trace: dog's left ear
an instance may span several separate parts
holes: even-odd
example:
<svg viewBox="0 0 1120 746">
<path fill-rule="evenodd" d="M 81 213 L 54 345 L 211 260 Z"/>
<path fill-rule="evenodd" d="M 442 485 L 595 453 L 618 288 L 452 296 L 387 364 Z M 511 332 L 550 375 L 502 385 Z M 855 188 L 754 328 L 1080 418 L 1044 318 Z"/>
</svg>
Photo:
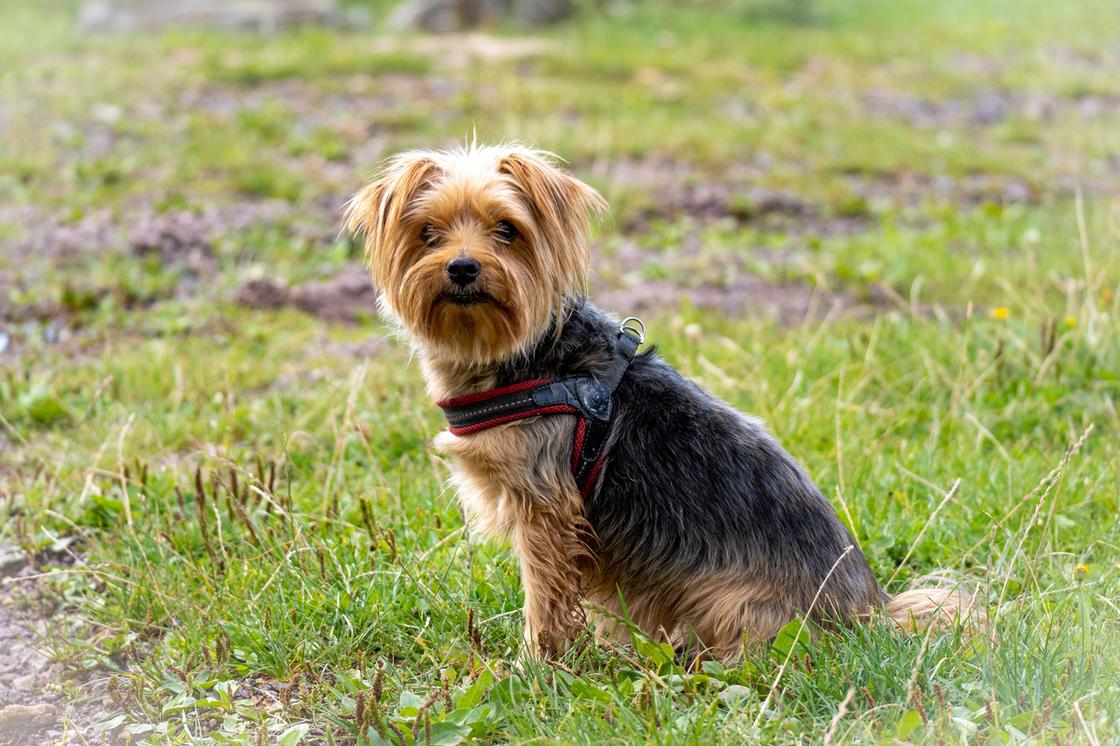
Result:
<svg viewBox="0 0 1120 746">
<path fill-rule="evenodd" d="M 344 214 L 344 230 L 354 235 L 364 235 L 368 260 L 376 282 L 382 287 L 387 283 L 403 253 L 395 244 L 394 230 L 402 225 L 402 220 L 411 204 L 439 171 L 432 155 L 422 151 L 408 151 L 390 158 L 383 167 L 381 176 L 356 194 L 347 204 Z"/>
<path fill-rule="evenodd" d="M 550 243 L 576 241 L 585 246 L 589 236 L 591 220 L 607 211 L 608 203 L 597 191 L 560 168 L 555 157 L 548 153 L 524 148 L 513 148 L 499 160 L 498 171 L 507 175 L 522 193 L 537 225 L 549 234 L 545 237 Z"/>
</svg>

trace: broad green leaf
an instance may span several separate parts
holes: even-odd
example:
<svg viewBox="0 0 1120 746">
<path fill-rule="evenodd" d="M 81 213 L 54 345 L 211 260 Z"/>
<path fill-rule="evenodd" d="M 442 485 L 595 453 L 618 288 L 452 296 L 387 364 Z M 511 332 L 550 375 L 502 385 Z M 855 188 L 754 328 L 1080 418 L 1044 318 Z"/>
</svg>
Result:
<svg viewBox="0 0 1120 746">
<path fill-rule="evenodd" d="M 454 746 L 460 743 L 472 733 L 470 728 L 446 721 L 431 724 L 431 740 L 428 742 L 433 746 Z"/>
<path fill-rule="evenodd" d="M 755 691 L 751 688 L 739 685 L 729 685 L 718 694 L 719 699 L 729 704 L 738 704 L 751 698 L 755 695 Z"/>
<path fill-rule="evenodd" d="M 570 690 L 573 696 L 579 699 L 593 700 L 605 703 L 609 703 L 611 699 L 610 692 L 602 688 L 582 679 L 576 679 L 570 685 Z"/>
<path fill-rule="evenodd" d="M 398 746 L 400 745 L 387 739 L 377 732 L 377 731 L 372 725 L 367 729 L 366 738 L 369 746 Z"/>
<path fill-rule="evenodd" d="M 474 682 L 456 698 L 455 703 L 456 708 L 472 708 L 477 705 L 481 701 L 487 690 L 493 683 L 493 677 L 489 670 L 483 670 Z"/>
<path fill-rule="evenodd" d="M 809 652 L 808 644 L 810 637 L 809 629 L 803 625 L 801 619 L 794 619 L 788 623 L 779 631 L 772 644 L 772 652 L 778 659 L 783 660 L 789 656 L 792 650 L 798 653 Z"/>
<path fill-rule="evenodd" d="M 406 690 L 401 693 L 397 714 L 402 716 L 415 717 L 425 702 L 424 698 L 410 691 Z"/>
<path fill-rule="evenodd" d="M 310 728 L 310 725 L 306 723 L 300 723 L 292 726 L 283 732 L 277 740 L 278 746 L 295 746 L 299 744 Z"/>
<path fill-rule="evenodd" d="M 921 716 L 916 709 L 909 709 L 902 717 L 899 721 L 896 727 L 896 736 L 901 740 L 908 740 L 912 734 L 920 728 L 922 724 Z"/>
</svg>

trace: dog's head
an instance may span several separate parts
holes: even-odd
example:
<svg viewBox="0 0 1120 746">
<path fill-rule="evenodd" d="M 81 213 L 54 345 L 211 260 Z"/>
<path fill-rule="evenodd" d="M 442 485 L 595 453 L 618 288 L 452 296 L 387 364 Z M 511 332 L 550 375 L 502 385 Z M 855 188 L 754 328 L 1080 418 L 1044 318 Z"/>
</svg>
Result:
<svg viewBox="0 0 1120 746">
<path fill-rule="evenodd" d="M 591 216 L 607 209 L 604 199 L 594 190 L 559 168 L 552 155 L 520 146 L 469 147 L 451 151 L 409 151 L 394 156 L 384 164 L 381 177 L 360 191 L 347 205 L 345 226 L 351 233 L 362 234 L 382 310 L 400 322 L 415 342 L 434 355 L 467 365 L 487 364 L 513 356 L 544 335 L 567 302 L 584 294 L 589 270 L 588 230 Z"/>
</svg>

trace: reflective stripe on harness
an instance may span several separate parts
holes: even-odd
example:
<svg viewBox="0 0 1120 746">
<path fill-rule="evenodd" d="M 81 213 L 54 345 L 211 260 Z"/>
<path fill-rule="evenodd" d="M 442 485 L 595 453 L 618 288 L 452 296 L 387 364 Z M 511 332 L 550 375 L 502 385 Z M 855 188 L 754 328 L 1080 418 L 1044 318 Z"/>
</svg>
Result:
<svg viewBox="0 0 1120 746">
<path fill-rule="evenodd" d="M 644 338 L 645 329 L 640 320 L 632 317 L 623 321 L 614 343 L 614 359 L 605 374 L 600 378 L 588 374 L 555 379 L 535 379 L 437 402 L 438 406 L 443 410 L 452 434 L 462 436 L 530 417 L 557 414 L 574 414 L 579 416 L 572 443 L 571 467 L 576 483 L 585 498 L 591 493 L 604 462 L 613 409 L 613 394 Z"/>
</svg>

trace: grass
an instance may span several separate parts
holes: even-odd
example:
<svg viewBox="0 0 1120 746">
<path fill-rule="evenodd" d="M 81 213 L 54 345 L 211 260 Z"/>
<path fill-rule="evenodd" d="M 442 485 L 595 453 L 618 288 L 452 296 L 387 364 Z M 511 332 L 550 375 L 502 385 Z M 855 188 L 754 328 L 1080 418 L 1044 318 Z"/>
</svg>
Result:
<svg viewBox="0 0 1120 746">
<path fill-rule="evenodd" d="M 142 36 L 78 37 L 66 21 L 71 4 L 56 2 L 0 9 L 0 327 L 12 344 L 0 357 L 0 539 L 39 554 L 49 569 L 41 592 L 64 613 L 42 645 L 73 669 L 93 671 L 108 699 L 98 727 L 138 743 L 767 742 L 1116 742 L 1120 728 L 1120 535 L 1116 398 L 1120 392 L 1120 281 L 1114 161 L 1120 151 L 1115 15 L 1104 2 L 891 2 L 815 3 L 806 24 L 766 15 L 757 2 L 619 4 L 541 34 L 536 53 L 483 60 L 433 54 L 423 41 L 368 32 L 307 30 L 260 38 L 199 31 Z M 994 621 L 995 641 L 901 634 L 880 623 L 807 638 L 792 628 L 734 664 L 683 670 L 663 648 L 639 637 L 625 650 L 588 645 L 552 667 L 518 662 L 521 591 L 508 549 L 470 541 L 431 439 L 441 422 L 403 345 L 378 324 L 332 324 L 293 309 L 247 309 L 231 300 L 247 280 L 265 275 L 296 285 L 342 272 L 357 256 L 337 232 L 335 209 L 383 154 L 403 146 L 453 143 L 475 128 L 484 140 L 522 138 L 561 152 L 617 205 L 596 243 L 601 286 L 648 280 L 719 294 L 748 272 L 784 288 L 853 299 L 854 311 L 785 319 L 729 316 L 670 297 L 646 317 L 653 341 L 672 363 L 735 406 L 760 416 L 822 486 L 890 592 L 901 591 L 931 572 L 950 571 L 978 588 Z M 256 219 L 220 218 L 202 268 L 176 256 L 137 252 L 131 234 L 140 215 L 225 215 L 222 209 Z M 664 185 L 613 166 L 650 163 L 669 186 L 725 184 L 729 209 L 718 219 L 664 210 Z M 754 208 L 752 188 L 797 196 L 807 212 L 772 222 Z M 977 125 L 966 108 L 996 90 L 1008 104 L 1004 117 Z M 945 108 L 934 125 L 907 109 L 911 97 Z M 640 267 L 620 260 L 629 243 L 640 247 Z M 103 690 L 58 683 L 78 699 Z M 875 95 L 904 103 L 876 109 Z"/>
</svg>

